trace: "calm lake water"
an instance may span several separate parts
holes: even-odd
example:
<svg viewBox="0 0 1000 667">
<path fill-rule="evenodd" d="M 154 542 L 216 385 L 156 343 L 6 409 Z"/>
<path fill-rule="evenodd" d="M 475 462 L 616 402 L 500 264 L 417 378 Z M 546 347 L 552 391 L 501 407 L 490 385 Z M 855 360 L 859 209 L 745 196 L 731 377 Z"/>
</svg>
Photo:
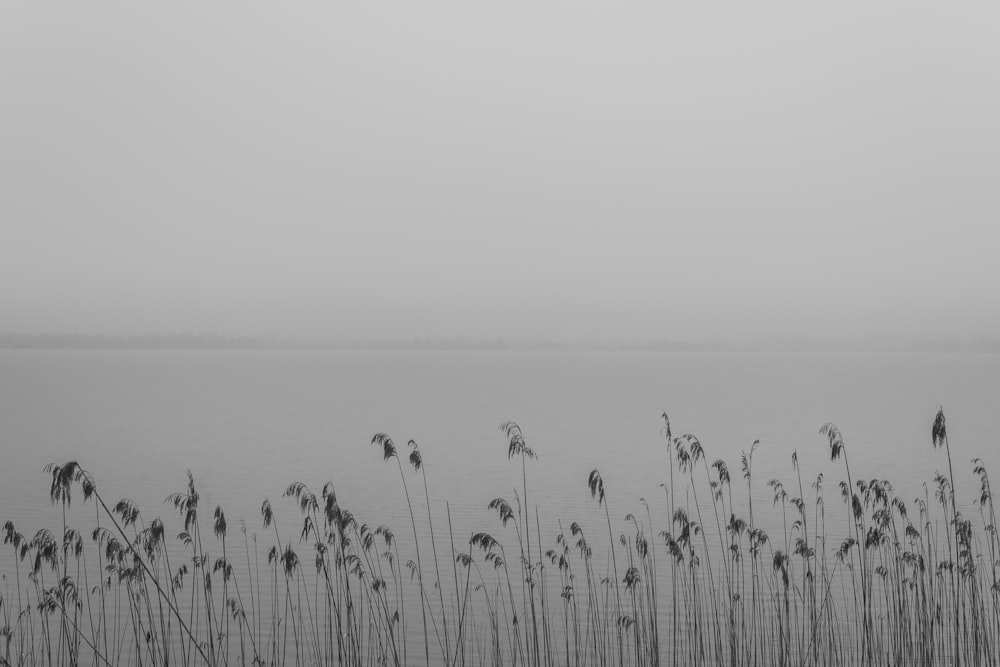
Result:
<svg viewBox="0 0 1000 667">
<path fill-rule="evenodd" d="M 960 505 L 969 510 L 980 489 L 969 460 L 980 456 L 993 471 L 1000 469 L 994 416 L 1000 404 L 1000 356 L 953 355 L 889 356 L 731 353 L 466 352 L 4 351 L 0 353 L 0 521 L 11 520 L 28 538 L 42 527 L 60 533 L 60 510 L 49 503 L 46 464 L 78 460 L 93 476 L 108 502 L 127 497 L 139 504 L 146 522 L 160 515 L 171 540 L 184 526 L 164 497 L 184 489 L 189 468 L 200 490 L 203 524 L 217 504 L 225 508 L 231 531 L 244 519 L 249 533 L 261 535 L 260 554 L 274 537 L 261 528 L 260 506 L 269 497 L 286 542 L 292 543 L 302 523 L 296 505 L 280 496 L 290 482 L 303 481 L 317 492 L 332 480 L 340 502 L 361 522 L 391 527 L 404 554 L 410 552 L 409 515 L 397 467 L 369 442 L 375 433 L 388 432 L 403 455 L 411 437 L 421 445 L 442 561 L 448 564 L 449 517 L 457 550 L 466 550 L 470 532 L 486 530 L 510 546 L 516 539 L 486 507 L 491 499 L 522 494 L 520 462 L 509 460 L 500 422 L 515 419 L 538 457 L 527 469 L 529 502 L 538 512 L 542 549 L 553 547 L 558 530 L 577 520 L 598 547 L 598 569 L 606 568 L 605 517 L 587 490 L 587 476 L 596 467 L 602 474 L 612 521 L 623 531 L 627 512 L 652 521 L 650 537 L 669 526 L 663 484 L 670 481 L 661 413 L 669 413 L 674 435 L 692 433 L 703 443 L 708 460 L 725 459 L 731 470 L 737 514 L 746 511 L 747 488 L 740 472 L 740 455 L 757 439 L 752 489 L 756 525 L 780 537 L 784 516 L 773 505 L 768 480 L 778 478 L 797 496 L 792 454 L 797 451 L 806 497 L 815 508 L 810 482 L 823 473 L 829 550 L 849 534 L 836 484 L 844 477 L 842 460 L 831 464 L 820 426 L 833 420 L 843 433 L 855 479 L 888 478 L 906 502 L 925 493 L 922 485 L 948 466 L 944 452 L 931 446 L 931 424 L 940 404 L 946 408 Z M 427 537 L 421 477 L 405 468 L 425 549 Z M 83 504 L 77 489 L 68 522 L 88 535 L 95 507 Z M 0 569 L 8 597 L 13 589 L 11 550 L 0 550 Z M 411 618 L 405 632 L 414 651 L 421 647 L 418 623 Z M 662 607 L 656 623 L 665 632 L 672 617 Z M 411 586 L 404 595 L 411 611 L 419 604 Z M 707 501 L 703 468 L 694 479 Z M 182 558 L 182 546 L 174 539 L 169 549 Z M 657 585 L 667 590 L 666 568 Z M 262 608 L 271 609 L 266 588 Z M 690 495 L 677 501 L 692 508 Z M 675 485 L 685 495 L 686 479 Z"/>
<path fill-rule="evenodd" d="M 387 432 L 402 450 L 411 437 L 421 445 L 436 513 L 447 500 L 463 534 L 472 529 L 499 529 L 495 516 L 484 511 L 489 500 L 520 487 L 520 467 L 507 459 L 506 440 L 496 427 L 504 420 L 517 420 L 539 459 L 528 466 L 529 501 L 542 507 L 542 522 L 572 521 L 593 515 L 586 477 L 594 467 L 601 470 L 613 512 L 639 511 L 642 496 L 655 508 L 668 474 L 660 413 L 669 412 L 675 434 L 697 434 L 710 460 L 725 459 L 738 479 L 740 451 L 761 440 L 754 459 L 755 497 L 770 506 L 769 478 L 794 479 L 790 456 L 797 449 L 805 479 L 825 471 L 829 490 L 842 476 L 840 464 L 830 466 L 820 425 L 833 420 L 842 430 L 856 478 L 882 477 L 915 494 L 948 462 L 930 443 L 930 424 L 939 405 L 946 407 L 961 501 L 968 502 L 978 490 L 968 461 L 977 456 L 999 470 L 995 415 L 1000 405 L 1000 357 L 985 355 L 886 356 L 736 353 L 490 352 L 1 351 L 0 356 L 0 519 L 14 521 L 24 532 L 59 523 L 57 511 L 49 505 L 45 464 L 77 460 L 93 474 L 107 497 L 137 500 L 147 516 L 174 516 L 162 499 L 185 486 L 185 469 L 192 470 L 207 508 L 222 504 L 232 522 L 245 518 L 250 529 L 259 529 L 259 505 L 265 496 L 282 507 L 281 494 L 288 482 L 302 480 L 317 490 L 331 479 L 341 501 L 362 520 L 406 529 L 408 517 L 397 471 L 369 441 L 376 432 Z"/>
</svg>

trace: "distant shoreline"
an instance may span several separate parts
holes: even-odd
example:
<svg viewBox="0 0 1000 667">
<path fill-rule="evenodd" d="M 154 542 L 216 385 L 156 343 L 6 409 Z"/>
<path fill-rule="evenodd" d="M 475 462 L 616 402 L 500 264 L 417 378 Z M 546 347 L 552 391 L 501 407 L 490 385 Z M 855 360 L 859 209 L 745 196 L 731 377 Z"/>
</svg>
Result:
<svg viewBox="0 0 1000 667">
<path fill-rule="evenodd" d="M 502 339 L 425 339 L 368 341 L 353 339 L 314 340 L 255 337 L 236 337 L 196 334 L 158 334 L 129 336 L 97 335 L 24 334 L 0 333 L 0 350 L 49 350 L 168 351 L 422 351 L 570 352 L 691 352 L 846 353 L 915 354 L 1000 354 L 1000 341 L 988 340 L 964 341 L 913 341 L 886 339 L 821 341 L 795 338 L 766 340 L 737 345 L 713 341 L 705 342 L 666 341 L 623 344 L 576 343 L 545 341 L 510 341 Z"/>
<path fill-rule="evenodd" d="M 197 334 L 117 336 L 100 335 L 0 334 L 0 349 L 77 350 L 189 350 L 299 351 L 584 351 L 729 351 L 740 349 L 719 343 L 655 343 L 635 345 L 609 345 L 538 341 L 519 341 L 471 339 L 423 339 L 370 341 L 351 339 L 320 340 L 214 336 Z"/>
</svg>

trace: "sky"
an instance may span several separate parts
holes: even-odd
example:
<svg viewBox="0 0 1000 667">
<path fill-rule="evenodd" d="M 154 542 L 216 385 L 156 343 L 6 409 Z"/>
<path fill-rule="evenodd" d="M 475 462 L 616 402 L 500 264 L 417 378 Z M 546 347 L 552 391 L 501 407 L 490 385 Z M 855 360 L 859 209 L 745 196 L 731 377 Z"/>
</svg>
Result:
<svg viewBox="0 0 1000 667">
<path fill-rule="evenodd" d="M 996 3 L 650 3 L 525 2 L 481 3 L 37 2 L 8 0 L 0 8 L 0 331 L 127 334 L 176 332 L 315 338 L 490 338 L 612 342 L 661 340 L 737 342 L 761 337 L 1000 337 L 1000 261 L 1000 6 Z"/>
</svg>

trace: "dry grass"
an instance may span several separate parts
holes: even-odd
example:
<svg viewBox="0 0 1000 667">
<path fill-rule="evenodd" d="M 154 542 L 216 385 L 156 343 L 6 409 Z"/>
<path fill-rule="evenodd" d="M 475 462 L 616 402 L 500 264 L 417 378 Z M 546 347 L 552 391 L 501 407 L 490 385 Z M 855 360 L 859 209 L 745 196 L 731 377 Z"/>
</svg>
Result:
<svg viewBox="0 0 1000 667">
<path fill-rule="evenodd" d="M 774 498 L 765 523 L 753 503 L 755 443 L 741 458 L 743 484 L 734 485 L 725 461 L 710 463 L 698 438 L 674 434 L 664 414 L 665 455 L 663 517 L 641 498 L 639 511 L 623 514 L 596 468 L 586 480 L 591 497 L 605 513 L 605 524 L 592 531 L 575 522 L 553 535 L 542 534 L 544 508 L 529 504 L 528 466 L 535 455 L 516 422 L 501 424 L 510 460 L 520 464 L 521 487 L 511 500 L 497 497 L 487 504 L 499 519 L 497 536 L 482 530 L 457 545 L 448 505 L 447 550 L 435 530 L 427 474 L 419 447 L 411 439 L 405 468 L 389 435 L 377 434 L 372 440 L 387 462 L 395 461 L 408 505 L 414 560 L 404 560 L 392 528 L 361 523 L 339 503 L 332 482 L 316 494 L 300 481 L 288 485 L 282 494 L 298 511 L 302 527 L 283 533 L 269 499 L 262 502 L 259 533 L 242 526 L 235 540 L 221 506 L 206 514 L 212 529 L 203 534 L 200 496 L 190 472 L 186 489 L 165 499 L 184 529 L 172 540 L 159 517 L 148 523 L 129 499 L 108 504 L 91 476 L 75 462 L 49 466 L 51 502 L 62 513 L 62 536 L 42 529 L 29 538 L 8 521 L 3 534 L 14 565 L 0 599 L 0 664 L 9 665 L 306 665 L 586 665 L 996 665 L 1000 660 L 1000 553 L 990 480 L 981 460 L 972 464 L 981 491 L 973 514 L 965 516 L 955 501 L 955 477 L 943 410 L 933 420 L 930 445 L 945 452 L 949 472 L 927 483 L 925 496 L 908 503 L 896 495 L 890 481 L 853 478 L 844 437 L 833 423 L 821 427 L 831 460 L 845 463 L 830 510 L 846 514 L 847 534 L 828 534 L 824 476 L 804 487 L 798 454 L 792 456 L 789 479 L 766 482 Z M 66 524 L 67 510 L 74 501 L 93 504 L 93 521 L 84 531 Z M 426 518 L 418 521 L 408 484 L 416 475 L 423 489 Z M 781 525 L 782 535 L 768 535 L 761 525 Z M 656 533 L 654 518 L 667 528 Z"/>
</svg>

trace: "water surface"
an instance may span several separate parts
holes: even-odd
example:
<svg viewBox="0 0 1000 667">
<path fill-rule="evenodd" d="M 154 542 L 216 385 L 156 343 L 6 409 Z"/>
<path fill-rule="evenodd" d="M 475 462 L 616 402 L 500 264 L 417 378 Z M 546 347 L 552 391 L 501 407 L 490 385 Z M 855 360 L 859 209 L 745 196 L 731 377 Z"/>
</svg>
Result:
<svg viewBox="0 0 1000 667">
<path fill-rule="evenodd" d="M 0 438 L 4 455 L 0 473 L 0 517 L 26 527 L 52 523 L 44 464 L 75 459 L 92 472 L 109 498 L 132 497 L 151 515 L 173 513 L 161 501 L 184 485 L 186 468 L 195 474 L 206 506 L 224 505 L 232 521 L 242 517 L 255 528 L 262 498 L 278 499 L 287 483 L 299 479 L 317 488 L 332 479 L 342 502 L 364 520 L 405 528 L 407 517 L 397 469 L 384 463 L 369 439 L 377 432 L 388 432 L 402 449 L 411 437 L 422 447 L 434 508 L 447 501 L 463 530 L 494 519 L 484 512 L 487 501 L 521 486 L 520 467 L 507 459 L 506 442 L 497 425 L 515 419 L 539 458 L 528 466 L 530 503 L 542 505 L 543 521 L 574 520 L 592 508 L 585 477 L 599 467 L 616 513 L 638 510 L 642 496 L 655 506 L 668 476 L 661 413 L 668 412 L 675 433 L 697 434 L 711 460 L 724 458 L 737 478 L 740 452 L 760 440 L 754 459 L 755 495 L 769 504 L 768 478 L 794 479 L 790 456 L 797 449 L 806 479 L 826 471 L 831 485 L 842 476 L 840 464 L 830 466 L 819 426 L 833 420 L 843 431 L 855 477 L 884 477 L 915 493 L 948 463 L 930 444 L 930 423 L 940 404 L 946 409 L 963 503 L 977 493 L 968 460 L 978 455 L 995 468 L 998 463 L 993 416 L 1000 403 L 1000 357 L 987 355 L 890 356 L 744 353 L 480 352 L 10 351 L 0 352 Z"/>
</svg>

